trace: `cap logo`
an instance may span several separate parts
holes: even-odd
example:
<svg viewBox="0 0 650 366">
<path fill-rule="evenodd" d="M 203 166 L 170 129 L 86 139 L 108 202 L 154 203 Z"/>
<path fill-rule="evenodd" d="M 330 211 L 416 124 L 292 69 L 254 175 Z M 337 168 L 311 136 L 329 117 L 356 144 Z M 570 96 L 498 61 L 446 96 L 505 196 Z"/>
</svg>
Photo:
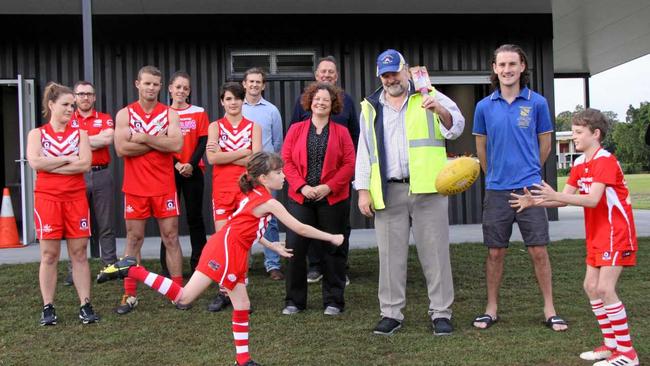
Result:
<svg viewBox="0 0 650 366">
<path fill-rule="evenodd" d="M 386 55 L 382 61 L 383 64 L 391 64 L 393 61 L 393 56 L 391 55 Z"/>
</svg>

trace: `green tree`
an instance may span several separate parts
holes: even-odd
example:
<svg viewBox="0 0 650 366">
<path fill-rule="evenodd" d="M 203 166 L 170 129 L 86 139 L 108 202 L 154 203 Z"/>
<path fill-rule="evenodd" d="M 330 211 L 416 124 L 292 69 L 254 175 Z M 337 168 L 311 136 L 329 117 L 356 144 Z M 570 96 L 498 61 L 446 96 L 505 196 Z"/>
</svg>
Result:
<svg viewBox="0 0 650 366">
<path fill-rule="evenodd" d="M 644 138 L 645 132 L 650 121 L 650 102 L 642 102 L 638 109 L 630 105 L 626 114 L 626 122 L 616 124 L 612 134 L 612 138 L 616 146 L 615 153 L 620 162 L 632 170 L 636 171 L 641 170 L 645 171 L 650 170 L 650 148 L 645 143 Z"/>
</svg>

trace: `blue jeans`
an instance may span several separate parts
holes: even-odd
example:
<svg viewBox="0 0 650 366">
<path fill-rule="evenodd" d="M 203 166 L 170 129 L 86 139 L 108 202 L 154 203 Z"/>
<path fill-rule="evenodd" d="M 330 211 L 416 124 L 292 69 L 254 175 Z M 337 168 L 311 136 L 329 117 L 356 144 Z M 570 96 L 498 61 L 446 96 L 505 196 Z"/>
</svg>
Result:
<svg viewBox="0 0 650 366">
<path fill-rule="evenodd" d="M 279 270 L 281 266 L 280 265 L 280 255 L 274 251 L 268 248 L 264 247 L 264 258 L 265 256 L 264 265 L 267 272 L 275 269 Z M 274 217 L 272 217 L 268 224 L 264 237 L 271 242 L 275 242 L 279 241 L 279 233 L 277 219 Z"/>
</svg>

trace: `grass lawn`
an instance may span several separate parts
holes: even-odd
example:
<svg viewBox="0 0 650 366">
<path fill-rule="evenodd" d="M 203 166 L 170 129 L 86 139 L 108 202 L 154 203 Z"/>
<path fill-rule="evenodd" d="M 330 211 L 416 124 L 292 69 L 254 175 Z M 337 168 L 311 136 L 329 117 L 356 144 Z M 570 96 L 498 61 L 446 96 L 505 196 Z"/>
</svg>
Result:
<svg viewBox="0 0 650 366">
<path fill-rule="evenodd" d="M 625 176 L 626 181 L 632 197 L 632 205 L 634 209 L 650 209 L 650 174 L 631 174 Z M 566 182 L 567 177 L 558 177 L 558 187 L 561 192 Z"/>
<path fill-rule="evenodd" d="M 575 239 L 553 243 L 549 250 L 553 266 L 555 299 L 558 313 L 570 321 L 570 331 L 563 333 L 554 333 L 542 325 L 542 303 L 528 257 L 521 243 L 513 244 L 509 250 L 502 291 L 500 322 L 487 331 L 477 331 L 470 326 L 471 318 L 484 311 L 485 283 L 483 268 L 485 249 L 481 244 L 453 245 L 452 252 L 456 298 L 453 306 L 455 331 L 450 337 L 433 337 L 427 314 L 428 303 L 424 281 L 414 248 L 410 252 L 405 327 L 392 337 L 375 336 L 370 332 L 379 319 L 377 299 L 378 258 L 376 249 L 351 251 L 350 262 L 351 284 L 346 291 L 347 311 L 339 318 L 326 318 L 322 313 L 320 285 L 310 285 L 309 310 L 292 317 L 279 315 L 283 305 L 284 283 L 269 280 L 261 268 L 262 257 L 257 256 L 250 274 L 250 292 L 255 311 L 251 319 L 251 355 L 264 365 L 569 365 L 584 366 L 590 364 L 577 358 L 579 353 L 600 343 L 600 333 L 582 288 L 584 243 Z M 190 311 L 177 311 L 170 303 L 153 291 L 140 285 L 140 303 L 134 312 L 125 316 L 119 316 L 111 311 L 121 295 L 121 284 L 117 282 L 93 286 L 95 310 L 103 317 L 99 324 L 82 326 L 77 319 L 78 306 L 73 289 L 59 285 L 56 304 L 60 323 L 52 327 L 40 327 L 38 323 L 41 305 L 37 276 L 38 264 L 0 266 L 2 282 L 0 289 L 0 365 L 233 365 L 234 359 L 230 312 L 210 313 L 204 309 L 214 293 L 205 293 Z M 627 306 L 634 342 L 643 362 L 650 362 L 650 251 L 639 252 L 638 266 L 625 271 L 620 281 L 619 294 Z M 650 238 L 642 238 L 639 243 L 642 248 L 650 246 Z M 59 267 L 60 284 L 67 264 L 62 262 Z M 144 263 L 153 270 L 159 270 L 158 264 L 151 261 Z M 97 273 L 100 264 L 92 262 L 92 272 Z"/>
</svg>

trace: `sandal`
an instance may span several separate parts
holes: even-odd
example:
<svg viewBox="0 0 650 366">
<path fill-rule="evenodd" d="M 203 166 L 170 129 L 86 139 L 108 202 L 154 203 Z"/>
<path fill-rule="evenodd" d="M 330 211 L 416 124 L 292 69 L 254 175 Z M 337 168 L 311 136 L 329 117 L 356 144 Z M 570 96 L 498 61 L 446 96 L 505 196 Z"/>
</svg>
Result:
<svg viewBox="0 0 650 366">
<path fill-rule="evenodd" d="M 562 331 L 566 331 L 568 328 L 567 329 L 557 330 L 554 328 L 554 325 L 567 325 L 568 327 L 568 322 L 560 317 L 556 315 L 550 317 L 545 321 L 543 321 L 543 324 L 552 330 L 558 332 Z"/>
<path fill-rule="evenodd" d="M 489 328 L 498 321 L 498 317 L 497 316 L 493 317 L 491 315 L 487 314 L 483 314 L 474 318 L 472 324 L 475 328 L 483 330 Z M 483 323 L 486 325 L 484 328 L 478 327 L 473 323 Z"/>
</svg>

